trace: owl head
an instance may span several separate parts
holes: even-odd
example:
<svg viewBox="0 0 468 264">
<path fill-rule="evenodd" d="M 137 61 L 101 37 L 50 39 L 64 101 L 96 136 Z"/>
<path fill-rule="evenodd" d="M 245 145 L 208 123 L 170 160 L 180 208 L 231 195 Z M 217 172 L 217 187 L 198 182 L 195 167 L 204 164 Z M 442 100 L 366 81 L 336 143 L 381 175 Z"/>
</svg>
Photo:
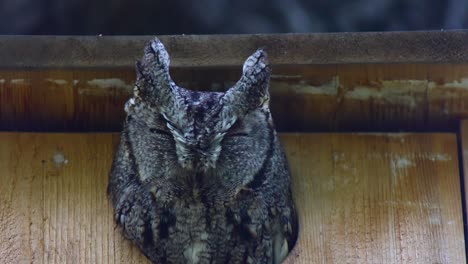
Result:
<svg viewBox="0 0 468 264">
<path fill-rule="evenodd" d="M 260 166 L 264 158 L 262 152 L 266 153 L 274 135 L 269 108 L 269 95 L 268 88 L 269 84 L 270 70 L 266 52 L 260 49 L 255 52 L 245 61 L 240 79 L 236 84 L 225 92 L 209 92 L 191 91 L 177 86 L 171 78 L 169 72 L 170 58 L 161 41 L 154 39 L 145 47 L 143 59 L 136 63 L 136 70 L 137 78 L 134 90 L 134 95 L 127 103 L 125 109 L 129 117 L 139 124 L 134 133 L 144 133 L 151 134 L 153 139 L 160 140 L 158 152 L 167 151 L 165 158 L 169 159 L 174 158 L 182 169 L 207 172 L 214 169 L 227 170 L 232 166 L 238 166 L 241 161 L 246 169 L 252 169 Z M 144 138 L 143 134 L 137 137 Z"/>
</svg>

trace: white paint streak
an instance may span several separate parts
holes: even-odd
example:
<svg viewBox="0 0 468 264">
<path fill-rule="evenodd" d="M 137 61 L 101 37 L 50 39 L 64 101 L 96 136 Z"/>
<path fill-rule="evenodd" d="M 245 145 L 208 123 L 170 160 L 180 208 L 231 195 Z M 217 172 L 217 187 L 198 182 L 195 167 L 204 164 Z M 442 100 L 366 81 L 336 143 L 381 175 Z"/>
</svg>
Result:
<svg viewBox="0 0 468 264">
<path fill-rule="evenodd" d="M 336 75 L 331 81 L 317 86 L 310 85 L 302 82 L 298 84 L 277 83 L 271 88 L 285 90 L 293 92 L 297 94 L 302 94 L 325 95 L 338 95 L 338 89 L 339 79 Z"/>
<path fill-rule="evenodd" d="M 436 89 L 441 92 L 437 92 L 437 99 L 447 99 L 458 98 L 462 95 L 459 93 L 466 93 L 466 90 L 468 90 L 468 78 L 461 78 L 461 79 L 441 84 L 437 84 L 436 82 L 428 82 L 428 87 L 429 91 Z M 444 114 L 448 114 L 450 110 L 448 109 L 447 105 L 445 105 L 443 111 Z"/>
<path fill-rule="evenodd" d="M 395 164 L 396 168 L 401 169 L 403 169 L 412 166 L 413 164 L 410 160 L 405 157 L 399 157 L 399 158 L 395 160 Z"/>
<path fill-rule="evenodd" d="M 318 86 L 306 85 L 301 85 L 294 87 L 294 90 L 299 93 L 315 94 L 332 95 L 337 95 L 338 91 L 339 78 L 338 77 L 334 77 L 330 82 Z"/>
<path fill-rule="evenodd" d="M 133 86 L 124 82 L 123 80 L 116 78 L 110 78 L 106 79 L 94 79 L 87 82 L 88 85 L 93 86 L 104 89 L 115 88 L 123 89 L 131 91 L 133 88 Z"/>
<path fill-rule="evenodd" d="M 25 80 L 23 79 L 13 79 L 9 82 L 12 84 L 21 84 L 25 82 Z"/>
<path fill-rule="evenodd" d="M 384 103 L 404 105 L 414 108 L 428 100 L 425 95 L 433 89 L 442 91 L 436 95 L 438 99 L 445 98 L 458 98 L 461 92 L 468 89 L 468 78 L 463 78 L 450 82 L 439 84 L 433 81 L 423 80 L 381 80 L 370 86 L 362 85 L 357 85 L 352 87 L 348 87 L 343 96 L 345 99 L 362 100 L 377 99 L 374 103 Z M 272 86 L 273 90 L 277 88 L 284 90 L 294 91 L 297 93 L 320 95 L 329 95 L 334 96 L 338 95 L 338 88 L 340 84 L 339 76 L 334 76 L 330 82 L 316 86 L 310 85 L 305 81 L 301 75 L 272 75 L 272 80 L 276 81 Z M 298 84 L 288 84 L 280 80 L 299 80 Z M 444 108 L 443 112 L 447 114 L 449 110 Z"/>
<path fill-rule="evenodd" d="M 371 98 L 378 99 L 391 104 L 403 104 L 413 108 L 417 106 L 422 100 L 418 94 L 424 94 L 428 86 L 428 82 L 425 80 L 395 80 L 385 81 L 385 80 L 380 82 L 380 84 L 378 88 L 363 86 L 356 86 L 352 88 L 352 90 L 347 91 L 343 97 L 358 100 L 367 100 Z"/>
<path fill-rule="evenodd" d="M 452 157 L 451 156 L 447 154 L 435 153 L 431 153 L 428 155 L 428 159 L 432 161 L 448 161 L 452 159 Z"/>
<path fill-rule="evenodd" d="M 45 80 L 48 82 L 53 83 L 59 85 L 64 85 L 68 84 L 68 81 L 61 79 L 51 79 L 49 78 Z"/>
<path fill-rule="evenodd" d="M 468 89 L 468 78 L 461 78 L 461 79 L 453 81 L 454 82 L 444 83 L 442 86 L 446 88 L 453 88 L 464 89 Z M 431 86 L 435 86 L 436 84 L 433 82 L 431 82 Z"/>
</svg>

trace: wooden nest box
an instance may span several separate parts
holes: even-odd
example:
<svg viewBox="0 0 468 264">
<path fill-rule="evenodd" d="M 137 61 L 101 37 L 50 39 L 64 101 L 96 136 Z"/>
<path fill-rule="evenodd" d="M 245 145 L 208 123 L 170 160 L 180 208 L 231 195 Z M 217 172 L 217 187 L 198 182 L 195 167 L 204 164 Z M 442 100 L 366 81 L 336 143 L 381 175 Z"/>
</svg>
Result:
<svg viewBox="0 0 468 264">
<path fill-rule="evenodd" d="M 450 31 L 446 32 L 419 32 L 198 36 L 160 36 L 171 56 L 171 76 L 181 87 L 222 92 L 240 77 L 242 61 L 260 46 L 265 48 L 272 64 L 271 103 L 273 117 L 287 153 L 293 176 L 293 191 L 299 213 L 300 231 L 298 243 L 285 263 L 465 263 L 465 174 L 463 167 L 468 165 L 468 102 L 468 31 Z M 116 229 L 106 195 L 108 172 L 124 116 L 123 105 L 131 92 L 135 76 L 133 62 L 142 55 L 144 45 L 151 37 L 89 37 L 3 36 L 0 40 L 0 129 L 0 222 L 0 263 L 144 263 L 145 259 Z"/>
</svg>

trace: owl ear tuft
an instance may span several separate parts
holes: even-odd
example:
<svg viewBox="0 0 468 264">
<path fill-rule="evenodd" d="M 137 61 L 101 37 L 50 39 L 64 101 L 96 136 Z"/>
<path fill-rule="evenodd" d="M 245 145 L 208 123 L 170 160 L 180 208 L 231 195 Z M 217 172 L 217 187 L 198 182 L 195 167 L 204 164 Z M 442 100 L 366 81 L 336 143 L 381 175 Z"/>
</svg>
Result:
<svg viewBox="0 0 468 264">
<path fill-rule="evenodd" d="M 163 107 L 169 106 L 173 101 L 173 90 L 175 85 L 169 74 L 169 67 L 170 61 L 169 56 L 161 41 L 159 39 L 155 38 L 148 43 L 144 50 L 144 54 L 142 59 L 136 62 L 135 66 L 137 77 L 135 91 L 135 96 L 139 96 L 145 99 Z"/>
<path fill-rule="evenodd" d="M 258 49 L 258 50 L 246 59 L 243 65 L 243 75 L 252 77 L 255 76 L 259 77 L 259 79 L 270 77 L 269 76 L 270 71 L 268 57 L 266 51 L 263 50 L 265 49 Z"/>
<path fill-rule="evenodd" d="M 269 93 L 268 89 L 271 70 L 268 62 L 267 54 L 263 49 L 259 49 L 246 60 L 243 65 L 243 73 L 239 81 L 231 88 L 227 91 L 224 97 L 225 103 L 235 108 L 235 115 L 239 116 L 243 116 L 249 111 L 255 109 L 268 107 L 269 97 Z"/>
</svg>

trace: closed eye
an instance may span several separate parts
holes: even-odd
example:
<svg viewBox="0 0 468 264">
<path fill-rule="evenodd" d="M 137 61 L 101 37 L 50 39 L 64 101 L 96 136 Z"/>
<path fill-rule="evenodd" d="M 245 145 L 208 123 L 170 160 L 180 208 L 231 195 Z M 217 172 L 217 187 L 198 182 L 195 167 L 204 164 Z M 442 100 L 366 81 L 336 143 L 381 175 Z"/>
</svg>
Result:
<svg viewBox="0 0 468 264">
<path fill-rule="evenodd" d="M 248 136 L 249 134 L 245 132 L 239 132 L 235 133 L 230 133 L 226 136 L 233 137 L 237 137 Z"/>
<path fill-rule="evenodd" d="M 228 132 L 226 136 L 231 137 L 242 137 L 250 135 L 246 132 L 243 131 L 245 131 L 242 126 L 242 122 L 241 120 L 237 120 L 230 128 L 230 132 Z"/>
<path fill-rule="evenodd" d="M 154 134 L 160 134 L 167 135 L 171 135 L 171 133 L 167 131 L 155 128 L 150 128 L 150 130 L 149 131 Z"/>
</svg>

